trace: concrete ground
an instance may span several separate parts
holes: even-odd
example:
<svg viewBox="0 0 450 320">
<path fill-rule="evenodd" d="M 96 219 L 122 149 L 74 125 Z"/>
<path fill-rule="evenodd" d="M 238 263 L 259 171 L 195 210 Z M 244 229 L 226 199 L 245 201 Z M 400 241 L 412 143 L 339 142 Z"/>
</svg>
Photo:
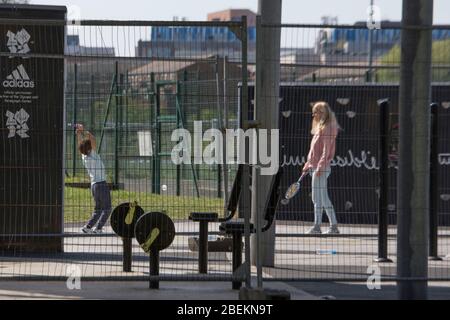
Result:
<svg viewBox="0 0 450 320">
<path fill-rule="evenodd" d="M 380 290 L 369 290 L 367 287 L 365 282 L 309 282 L 289 282 L 288 284 L 294 287 L 303 289 L 310 294 L 322 297 L 328 296 L 331 298 L 338 300 L 393 300 L 397 299 L 397 290 L 396 283 L 390 282 L 382 282 Z M 428 296 L 430 300 L 450 300 L 450 282 L 430 282 L 428 285 Z"/>
<path fill-rule="evenodd" d="M 81 289 L 68 289 L 66 282 L 61 281 L 43 282 L 28 282 L 6 281 L 0 283 L 0 300 L 35 300 L 78 300 L 80 299 L 119 300 L 224 300 L 231 301 L 238 300 L 240 291 L 232 290 L 230 282 L 160 282 L 160 290 L 149 289 L 148 282 L 99 282 L 81 281 L 80 285 Z M 277 282 L 269 284 L 270 289 L 281 290 L 289 292 L 291 296 L 291 300 L 317 300 L 318 298 L 292 286 L 287 285 L 286 283 Z"/>
<path fill-rule="evenodd" d="M 174 280 L 166 277 L 177 277 L 178 282 L 162 282 L 161 291 L 149 292 L 147 281 L 135 282 L 147 277 L 149 273 L 149 257 L 140 248 L 137 242 L 133 242 L 133 273 L 124 273 L 122 269 L 122 241 L 108 227 L 105 234 L 97 237 L 80 234 L 78 226 L 68 225 L 65 230 L 68 237 L 64 239 L 64 253 L 56 254 L 31 254 L 19 253 L 9 254 L 2 252 L 0 258 L 0 291 L 0 297 L 51 297 L 78 299 L 82 298 L 93 299 L 107 298 L 112 299 L 185 299 L 186 296 L 192 299 L 238 299 L 238 293 L 231 290 L 231 284 L 228 280 L 232 274 L 232 252 L 210 252 L 208 259 L 208 279 L 216 282 L 198 281 L 198 252 L 189 250 L 187 233 L 198 234 L 198 223 L 186 221 L 175 221 L 177 235 L 171 246 L 161 253 L 160 264 L 160 274 L 167 280 Z M 383 277 L 396 276 L 396 251 L 395 228 L 389 229 L 389 256 L 394 263 L 376 263 L 372 260 L 377 257 L 377 228 L 373 226 L 341 226 L 342 237 L 311 236 L 303 237 L 309 225 L 293 222 L 279 222 L 276 231 L 275 266 L 271 268 L 263 268 L 263 276 L 266 281 L 266 287 L 287 288 L 300 298 L 331 295 L 339 299 L 356 298 L 379 299 L 396 299 L 395 284 L 384 283 L 382 290 L 369 291 L 364 283 L 370 275 L 370 268 L 378 267 Z M 44 277 L 53 277 L 68 278 L 71 268 L 76 268 L 82 277 L 93 277 L 112 280 L 117 277 L 125 277 L 128 282 L 92 282 L 82 281 L 83 290 L 67 290 L 64 281 L 56 282 L 17 282 L 1 281 L 2 278 Z M 437 279 L 450 279 L 450 229 L 440 230 L 439 251 L 442 261 L 429 261 L 429 277 Z M 434 298 L 450 297 L 448 284 L 444 283 L 431 283 L 430 296 Z M 329 282 L 288 282 L 294 279 L 299 280 L 329 280 Z M 316 250 L 334 250 L 336 254 L 318 254 Z M 210 224 L 210 231 L 218 231 L 218 225 Z M 256 276 L 256 270 L 252 267 L 252 275 Z M 351 283 L 359 279 L 361 283 Z"/>
<path fill-rule="evenodd" d="M 229 282 L 171 282 L 161 281 L 159 290 L 151 290 L 145 281 L 96 282 L 88 281 L 81 281 L 80 285 L 81 289 L 70 290 L 65 281 L 39 282 L 1 281 L 0 286 L 0 300 L 135 300 L 173 300 L 177 301 L 188 300 L 205 300 L 238 301 L 239 291 L 232 290 Z M 383 282 L 380 290 L 369 290 L 364 282 L 325 282 L 266 282 L 263 287 L 271 289 L 290 292 L 291 300 L 317 300 L 321 299 L 352 300 L 397 300 L 396 284 L 392 282 Z M 450 282 L 429 282 L 429 300 L 450 300 Z"/>
</svg>

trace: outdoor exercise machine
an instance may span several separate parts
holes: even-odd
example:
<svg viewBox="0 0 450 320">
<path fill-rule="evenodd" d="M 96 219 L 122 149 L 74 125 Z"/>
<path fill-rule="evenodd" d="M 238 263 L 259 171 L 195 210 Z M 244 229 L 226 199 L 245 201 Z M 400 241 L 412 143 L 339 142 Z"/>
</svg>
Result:
<svg viewBox="0 0 450 320">
<path fill-rule="evenodd" d="M 159 289 L 159 280 L 155 280 L 159 274 L 160 251 L 165 249 L 171 245 L 175 237 L 175 227 L 173 222 L 166 214 L 159 212 L 149 212 L 140 217 L 136 223 L 135 230 L 135 235 L 137 240 L 144 252 L 150 254 L 150 262 L 149 285 L 149 289 Z"/>
<path fill-rule="evenodd" d="M 132 272 L 132 240 L 135 236 L 135 226 L 138 219 L 144 214 L 144 210 L 135 202 L 129 202 L 127 203 L 123 203 L 116 207 L 113 211 L 111 215 L 110 221 L 112 229 L 118 236 L 122 238 L 123 246 L 123 272 Z"/>
<path fill-rule="evenodd" d="M 236 275 L 242 264 L 242 238 L 245 231 L 245 226 L 244 219 L 240 219 L 235 220 L 231 220 L 221 223 L 219 229 L 226 234 L 231 235 L 233 239 L 232 256 L 233 273 Z M 272 179 L 269 190 L 269 196 L 264 207 L 266 224 L 261 228 L 262 232 L 266 232 L 270 228 L 274 221 L 277 208 L 283 193 L 280 187 L 283 174 L 283 169 L 282 166 Z M 232 289 L 237 290 L 241 289 L 242 282 L 237 280 L 232 280 Z M 251 233 L 255 233 L 256 231 L 254 226 L 251 222 L 249 228 Z"/>
<path fill-rule="evenodd" d="M 243 172 L 243 165 L 240 164 L 237 171 L 229 198 L 229 200 L 226 208 L 227 214 L 224 218 L 219 218 L 218 212 L 190 212 L 189 219 L 195 222 L 199 222 L 199 247 L 198 270 L 200 274 L 206 274 L 208 269 L 208 235 L 209 223 L 218 222 L 222 223 L 230 220 L 234 217 L 236 213 L 241 192 L 241 183 Z"/>
</svg>

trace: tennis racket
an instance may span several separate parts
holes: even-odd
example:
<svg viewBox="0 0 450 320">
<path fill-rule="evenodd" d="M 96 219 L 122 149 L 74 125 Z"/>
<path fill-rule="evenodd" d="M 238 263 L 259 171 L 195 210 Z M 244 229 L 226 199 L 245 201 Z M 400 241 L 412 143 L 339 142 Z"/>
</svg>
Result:
<svg viewBox="0 0 450 320">
<path fill-rule="evenodd" d="M 301 188 L 301 182 L 307 174 L 308 173 L 303 173 L 298 180 L 294 183 L 290 185 L 285 194 L 284 199 L 280 200 L 283 205 L 287 205 L 292 198 L 299 193 L 299 192 Z"/>
</svg>

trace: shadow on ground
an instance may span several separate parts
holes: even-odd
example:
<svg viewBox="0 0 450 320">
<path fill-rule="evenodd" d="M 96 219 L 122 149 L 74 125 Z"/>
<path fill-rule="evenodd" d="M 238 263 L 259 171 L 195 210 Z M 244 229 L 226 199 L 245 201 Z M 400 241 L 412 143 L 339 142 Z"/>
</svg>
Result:
<svg viewBox="0 0 450 320">
<path fill-rule="evenodd" d="M 397 288 L 395 283 L 381 283 L 381 290 L 369 290 L 365 282 L 357 283 L 331 282 L 288 282 L 286 283 L 298 289 L 303 290 L 310 294 L 317 296 L 332 296 L 339 300 L 393 300 L 397 299 Z M 430 283 L 428 293 L 429 299 L 434 300 L 450 300 L 450 282 L 444 283 L 438 282 L 440 283 Z"/>
</svg>

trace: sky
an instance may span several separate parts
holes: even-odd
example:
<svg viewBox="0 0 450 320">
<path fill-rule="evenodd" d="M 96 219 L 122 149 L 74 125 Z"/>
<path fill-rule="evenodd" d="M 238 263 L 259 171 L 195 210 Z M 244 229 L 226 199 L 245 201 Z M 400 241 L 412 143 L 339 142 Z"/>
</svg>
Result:
<svg viewBox="0 0 450 320">
<path fill-rule="evenodd" d="M 208 13 L 231 8 L 243 8 L 250 9 L 256 12 L 258 8 L 258 0 L 150 0 L 129 0 L 125 1 L 111 0 L 31 0 L 31 4 L 41 4 L 75 6 L 79 8 L 81 19 L 128 20 L 173 20 L 173 16 L 185 17 L 190 21 L 201 21 L 206 19 Z M 282 23 L 321 23 L 321 16 L 338 16 L 338 23 L 353 23 L 357 21 L 367 21 L 367 15 L 366 11 L 369 5 L 370 0 L 283 0 L 282 7 Z M 385 20 L 401 20 L 402 0 L 375 0 L 375 5 L 380 8 L 381 18 Z M 434 0 L 434 24 L 450 24 L 450 0 Z"/>
</svg>

